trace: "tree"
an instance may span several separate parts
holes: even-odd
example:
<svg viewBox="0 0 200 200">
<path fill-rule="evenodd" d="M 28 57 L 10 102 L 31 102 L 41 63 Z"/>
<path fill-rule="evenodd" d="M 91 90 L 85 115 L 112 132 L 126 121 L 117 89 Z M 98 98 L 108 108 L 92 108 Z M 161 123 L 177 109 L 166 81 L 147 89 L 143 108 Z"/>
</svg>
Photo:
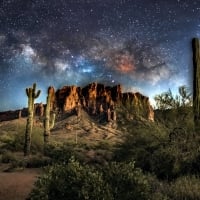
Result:
<svg viewBox="0 0 200 200">
<path fill-rule="evenodd" d="M 28 115 L 25 134 L 24 152 L 24 156 L 26 156 L 30 154 L 31 142 L 31 137 L 33 124 L 34 110 L 34 100 L 40 96 L 41 90 L 38 90 L 36 93 L 36 83 L 34 83 L 32 88 L 26 88 L 26 92 L 28 99 Z"/>
<path fill-rule="evenodd" d="M 185 86 L 180 86 L 178 89 L 180 97 L 180 106 L 185 107 L 192 106 L 192 95 L 188 88 Z"/>
<path fill-rule="evenodd" d="M 171 91 L 170 88 L 168 91 L 155 96 L 154 99 L 156 103 L 157 108 L 161 110 L 172 109 L 176 109 L 180 107 L 187 107 L 192 106 L 192 94 L 191 94 L 186 86 L 180 86 L 178 89 L 178 94 L 174 96 Z"/>
</svg>

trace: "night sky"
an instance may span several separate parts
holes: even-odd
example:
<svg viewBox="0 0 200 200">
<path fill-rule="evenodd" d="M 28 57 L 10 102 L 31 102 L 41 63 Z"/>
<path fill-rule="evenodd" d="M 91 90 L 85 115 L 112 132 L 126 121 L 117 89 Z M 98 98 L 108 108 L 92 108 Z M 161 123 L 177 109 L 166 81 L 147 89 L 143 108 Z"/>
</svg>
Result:
<svg viewBox="0 0 200 200">
<path fill-rule="evenodd" d="M 52 85 L 58 88 L 67 85 L 75 85 L 84 86 L 91 82 L 100 82 L 109 85 L 113 85 L 121 83 L 123 87 L 123 91 L 139 91 L 152 99 L 156 95 L 171 88 L 173 91 L 177 91 L 178 86 L 184 85 L 191 86 L 192 74 L 192 58 L 191 41 L 193 37 L 200 37 L 200 0 L 34 0 L 0 0 L 0 111 L 19 108 L 27 106 L 27 98 L 25 92 L 25 88 L 31 86 L 33 82 L 37 82 L 37 88 L 42 90 L 40 97 L 36 102 L 45 101 L 47 86 Z"/>
</svg>

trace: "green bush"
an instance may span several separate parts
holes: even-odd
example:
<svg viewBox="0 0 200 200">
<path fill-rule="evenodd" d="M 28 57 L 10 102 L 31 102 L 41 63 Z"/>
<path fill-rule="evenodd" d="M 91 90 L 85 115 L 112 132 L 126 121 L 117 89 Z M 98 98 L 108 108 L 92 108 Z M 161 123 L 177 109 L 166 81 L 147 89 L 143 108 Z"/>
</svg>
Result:
<svg viewBox="0 0 200 200">
<path fill-rule="evenodd" d="M 23 163 L 24 166 L 28 168 L 38 168 L 46 166 L 50 164 L 51 164 L 51 162 L 50 158 L 42 156 L 43 155 L 36 155 L 29 157 L 30 158 L 24 160 Z"/>
<path fill-rule="evenodd" d="M 107 183 L 111 186 L 114 199 L 119 200 L 142 200 L 149 199 L 150 197 L 150 187 L 148 181 L 146 177 L 139 168 L 136 168 L 134 162 L 127 162 L 129 163 L 123 162 L 111 162 L 110 164 L 106 166 L 103 170 L 104 177 Z"/>
<path fill-rule="evenodd" d="M 159 149 L 153 153 L 151 159 L 151 167 L 150 171 L 155 174 L 156 174 L 157 177 L 161 179 L 170 179 L 175 178 L 180 171 L 179 167 L 179 163 L 177 162 L 176 161 L 176 156 L 171 152 L 166 149 Z"/>
<path fill-rule="evenodd" d="M 45 151 L 45 155 L 51 158 L 52 160 L 52 162 L 57 163 L 67 163 L 70 158 L 75 155 L 74 146 L 67 144 L 52 144 L 54 143 L 47 145 Z"/>
<path fill-rule="evenodd" d="M 48 200 L 64 200 L 68 199 L 79 200 L 113 200 L 110 190 L 109 186 L 104 181 L 101 173 L 86 165 L 81 165 L 77 162 L 72 159 L 65 165 L 61 165 L 57 164 L 49 168 L 46 174 L 44 175 L 36 182 L 35 187 L 30 195 L 30 200 L 41 200 L 39 199 Z"/>
<path fill-rule="evenodd" d="M 143 200 L 150 199 L 151 193 L 151 189 L 147 177 L 143 174 L 141 170 L 135 167 L 133 162 L 125 163 L 120 162 L 120 163 L 113 162 L 103 167 L 95 168 L 88 165 L 82 165 L 78 162 L 71 158 L 67 164 L 56 164 L 48 168 L 47 172 L 41 177 L 37 181 L 33 190 L 30 195 L 30 200 L 37 200 L 42 199 L 47 200 L 51 200 L 55 199 L 60 200 L 64 199 L 83 200 L 122 200 L 132 200 L 130 199 L 139 200 Z"/>
</svg>

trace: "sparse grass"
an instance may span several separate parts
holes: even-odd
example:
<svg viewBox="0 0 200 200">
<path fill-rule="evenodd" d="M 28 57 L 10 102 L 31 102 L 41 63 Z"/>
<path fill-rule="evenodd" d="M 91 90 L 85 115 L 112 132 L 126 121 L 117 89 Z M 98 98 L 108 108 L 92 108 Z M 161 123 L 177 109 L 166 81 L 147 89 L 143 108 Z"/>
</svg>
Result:
<svg viewBox="0 0 200 200">
<path fill-rule="evenodd" d="M 170 183 L 168 192 L 168 196 L 173 200 L 195 200 L 200 199 L 200 179 L 199 177 L 191 176 L 183 176 L 174 181 L 175 182 Z"/>
<path fill-rule="evenodd" d="M 31 151 L 32 155 L 26 158 L 25 159 L 23 155 L 24 141 L 24 136 L 25 132 L 26 120 L 25 119 L 22 119 L 18 120 L 14 120 L 7 122 L 3 122 L 1 126 L 0 127 L 0 164 L 3 163 L 8 163 L 10 167 L 6 170 L 10 171 L 14 170 L 18 168 L 35 167 L 42 167 L 48 165 L 50 162 L 48 157 L 48 159 L 44 157 L 41 153 L 43 152 L 43 135 L 42 128 L 38 127 L 34 127 L 32 136 L 32 140 Z"/>
<path fill-rule="evenodd" d="M 13 120 L 11 124 L 7 123 L 4 125 L 0 127 L 0 150 L 5 149 L 15 152 L 18 151 L 23 151 L 24 143 L 25 126 L 26 121 L 22 122 L 19 120 Z M 36 152 L 40 151 L 40 153 L 43 149 L 43 133 L 41 128 L 39 127 L 34 127 L 32 135 L 32 148 L 31 148 L 33 153 Z"/>
</svg>

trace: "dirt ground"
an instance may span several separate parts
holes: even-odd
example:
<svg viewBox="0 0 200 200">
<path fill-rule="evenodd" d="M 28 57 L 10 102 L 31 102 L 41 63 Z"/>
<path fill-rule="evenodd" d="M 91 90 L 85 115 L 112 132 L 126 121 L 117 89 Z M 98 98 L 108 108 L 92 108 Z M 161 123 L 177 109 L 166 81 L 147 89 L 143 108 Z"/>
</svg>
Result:
<svg viewBox="0 0 200 200">
<path fill-rule="evenodd" d="M 37 179 L 37 178 L 41 173 L 41 171 L 37 169 L 24 169 L 23 171 L 15 172 L 0 172 L 0 200 L 25 200 L 28 196 L 33 187 L 34 183 Z"/>
</svg>

